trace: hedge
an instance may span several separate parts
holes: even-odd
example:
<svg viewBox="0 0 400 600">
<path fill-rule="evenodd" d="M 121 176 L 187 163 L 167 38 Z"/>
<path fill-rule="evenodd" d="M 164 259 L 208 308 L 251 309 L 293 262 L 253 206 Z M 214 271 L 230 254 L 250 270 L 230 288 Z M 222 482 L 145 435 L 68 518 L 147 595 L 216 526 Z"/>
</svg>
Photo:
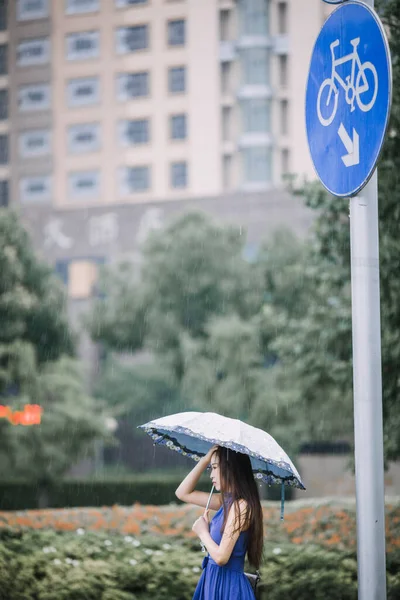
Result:
<svg viewBox="0 0 400 600">
<path fill-rule="evenodd" d="M 49 499 L 48 505 L 53 508 L 76 507 L 92 507 L 111 506 L 115 504 L 127 506 L 137 503 L 143 504 L 160 505 L 168 504 L 175 500 L 175 491 L 182 479 L 182 476 L 153 476 L 148 475 L 137 475 L 131 478 L 99 480 L 64 480 L 51 487 L 48 491 Z M 0 481 L 0 510 L 21 510 L 38 508 L 38 489 L 35 484 L 21 481 Z M 277 501 L 280 497 L 280 486 L 264 487 L 266 499 Z M 210 481 L 206 479 L 199 482 L 198 489 L 205 491 L 210 491 Z M 287 501 L 293 498 L 293 488 L 286 488 L 285 497 Z"/>
<path fill-rule="evenodd" d="M 129 536 L 110 533 L 77 531 L 73 533 L 62 533 L 51 531 L 19 531 L 4 528 L 0 533 L 0 600 L 191 600 L 201 570 L 202 554 L 197 540 L 176 540 L 166 544 L 165 537 Z M 323 549 L 312 544 L 297 546 L 289 544 L 280 546 L 267 545 L 261 570 L 262 583 L 259 589 L 259 600 L 352 600 L 357 600 L 357 564 L 354 552 Z M 397 600 L 400 596 L 400 553 L 396 551 L 388 555 L 387 570 L 388 600 Z"/>
</svg>

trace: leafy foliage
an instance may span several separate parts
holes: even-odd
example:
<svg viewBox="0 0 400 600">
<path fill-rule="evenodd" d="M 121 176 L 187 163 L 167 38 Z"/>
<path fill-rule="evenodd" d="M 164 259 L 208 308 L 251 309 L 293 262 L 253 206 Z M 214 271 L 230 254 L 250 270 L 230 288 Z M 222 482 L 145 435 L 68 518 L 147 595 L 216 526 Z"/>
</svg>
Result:
<svg viewBox="0 0 400 600">
<path fill-rule="evenodd" d="M 383 402 L 385 445 L 387 457 L 393 460 L 400 455 L 400 413 L 399 409 L 400 381 L 398 374 L 398 366 L 400 362 L 400 277 L 400 242 L 398 233 L 400 220 L 400 57 L 400 39 L 398 34 L 400 26 L 400 0 L 389 0 L 384 3 L 380 2 L 383 21 L 388 28 L 392 60 L 393 83 L 392 106 L 388 132 L 378 170 L 379 198 L 380 271 L 381 300 L 383 385 Z"/>
<path fill-rule="evenodd" d="M 143 249 L 143 261 L 139 281 L 132 265 L 124 264 L 106 274 L 102 284 L 103 299 L 99 300 L 89 321 L 89 328 L 93 337 L 112 349 L 128 351 L 136 350 L 144 345 L 163 357 L 163 363 L 169 366 L 178 379 L 182 378 L 185 358 L 183 346 L 185 334 L 195 338 L 204 337 L 208 320 L 211 316 L 224 315 L 234 312 L 246 319 L 260 307 L 262 299 L 262 289 L 256 272 L 242 257 L 244 238 L 237 229 L 219 227 L 201 214 L 188 214 L 174 222 L 160 235 L 152 235 Z"/>
<path fill-rule="evenodd" d="M 94 439 L 106 436 L 104 417 L 99 405 L 85 390 L 85 384 L 81 368 L 77 361 L 68 357 L 63 357 L 57 361 L 45 363 L 36 376 L 34 384 L 35 389 L 30 394 L 39 400 L 43 410 L 41 425 L 29 427 L 13 427 L 13 444 L 14 452 L 10 453 L 4 467 L 3 476 L 8 472 L 45 485 L 51 483 L 64 475 L 67 469 L 90 450 Z"/>
<path fill-rule="evenodd" d="M 2 476 L 24 476 L 41 484 L 47 484 L 63 474 L 71 464 L 86 452 L 95 438 L 104 433 L 99 405 L 85 392 L 86 384 L 83 372 L 74 357 L 74 337 L 69 326 L 64 295 L 61 286 L 51 269 L 37 259 L 27 234 L 20 224 L 15 214 L 5 209 L 0 209 L 0 320 L 0 393 L 1 403 L 5 403 L 15 410 L 26 404 L 40 404 L 44 409 L 41 426 L 15 427 L 4 420 L 0 420 L 0 463 Z"/>
<path fill-rule="evenodd" d="M 214 225 L 202 215 L 187 215 L 152 237 L 145 248 L 142 272 L 116 286 L 105 286 L 107 296 L 97 304 L 91 323 L 92 334 L 110 348 L 134 350 L 144 347 L 152 351 L 157 365 L 168 370 L 175 379 L 187 408 L 210 409 L 247 420 L 268 430 L 293 452 L 303 440 L 353 440 L 352 360 L 349 209 L 347 201 L 330 196 L 318 183 L 305 185 L 298 198 L 315 211 L 315 222 L 309 238 L 304 245 L 287 232 L 277 232 L 262 248 L 255 262 L 250 264 L 243 259 L 243 237 L 240 231 Z M 400 243 L 398 233 L 400 218 L 400 146 L 399 137 L 400 103 L 400 0 L 388 0 L 379 8 L 389 32 L 393 65 L 393 103 L 388 135 L 379 165 L 379 209 L 384 431 L 386 459 L 396 459 L 400 454 L 400 413 L 398 409 L 400 349 Z"/>
<path fill-rule="evenodd" d="M 7 369 L 6 350 L 5 346 L 19 340 L 19 346 L 12 346 L 10 354 L 10 368 L 15 364 L 17 369 L 20 361 L 18 361 L 19 351 L 23 352 L 27 345 L 35 348 L 35 359 L 39 364 L 48 360 L 55 360 L 63 354 L 72 354 L 74 347 L 73 339 L 68 324 L 63 293 L 59 284 L 51 269 L 37 260 L 27 234 L 20 224 L 15 214 L 6 209 L 0 209 L 0 271 L 2 275 L 0 285 L 0 321 L 2 325 L 0 333 L 0 346 L 2 350 L 2 367 Z M 9 382 L 4 372 L 0 382 L 0 393 Z"/>
<path fill-rule="evenodd" d="M 306 203 L 318 212 L 314 227 L 314 232 L 305 249 L 303 279 L 304 288 L 308 291 L 305 309 L 301 315 L 286 313 L 281 310 L 267 310 L 264 315 L 268 322 L 272 319 L 277 325 L 278 331 L 272 345 L 280 359 L 279 390 L 277 395 L 283 394 L 290 402 L 296 422 L 300 412 L 307 414 L 307 425 L 301 437 L 306 440 L 352 438 L 352 367 L 350 273 L 348 210 L 346 204 L 330 196 L 317 184 L 312 184 L 304 190 Z"/>
<path fill-rule="evenodd" d="M 244 238 L 239 231 L 228 227 L 219 227 L 203 215 L 189 214 L 179 219 L 160 234 L 152 236 L 145 245 L 140 279 L 134 273 L 133 266 L 123 265 L 105 274 L 101 296 L 89 320 L 90 331 L 94 337 L 113 350 L 133 351 L 141 347 L 150 350 L 155 359 L 151 366 L 118 367 L 115 362 L 109 364 L 98 386 L 99 396 L 115 400 L 136 425 L 149 418 L 164 414 L 166 409 L 205 408 L 215 401 L 222 412 L 234 414 L 241 402 L 240 390 L 249 385 L 247 406 L 241 411 L 247 416 L 255 391 L 254 386 L 260 389 L 263 358 L 257 329 L 258 325 L 253 319 L 262 306 L 263 290 L 263 274 L 260 268 L 245 261 L 243 257 Z M 253 362 L 256 373 L 247 375 L 247 365 Z M 226 393 L 234 388 L 236 393 L 236 401 L 232 396 L 227 402 Z M 231 361 L 236 351 L 234 374 Z M 220 365 L 214 363 L 218 353 Z M 137 320 L 142 322 L 138 333 Z M 135 304 L 135 297 L 142 300 Z M 163 387 L 164 397 L 159 393 Z"/>
<path fill-rule="evenodd" d="M 13 530 L 5 530 L 1 533 L 0 546 L 0 600 L 130 600 L 164 600 L 171 597 L 177 600 L 190 600 L 201 572 L 201 555 L 198 545 L 178 540 L 165 543 L 165 538 L 149 537 L 137 538 L 112 534 L 78 532 L 61 534 L 49 531 L 33 532 L 21 532 Z M 262 578 L 258 596 L 260 600 L 288 600 L 294 597 L 300 600 L 307 600 L 311 597 L 317 600 L 357 600 L 357 564 L 354 552 L 329 550 L 313 546 L 275 546 L 267 545 L 261 572 Z M 388 600 L 396 599 L 400 583 L 399 554 L 392 553 L 388 562 Z"/>
<path fill-rule="evenodd" d="M 302 319 L 285 319 L 279 314 L 281 329 L 273 345 L 285 369 L 279 387 L 286 395 L 291 394 L 292 406 L 306 412 L 309 417 L 308 436 L 313 439 L 339 437 L 352 439 L 352 355 L 350 277 L 350 242 L 348 220 L 348 207 L 345 202 L 329 195 L 317 183 L 303 190 L 308 205 L 319 212 L 309 247 L 304 285 L 313 292 L 308 298 L 307 309 Z M 398 234 L 400 219 L 400 140 L 399 136 L 400 102 L 400 41 L 397 34 L 400 24 L 400 0 L 390 0 L 380 6 L 382 18 L 388 29 L 393 63 L 393 101 L 388 133 L 379 165 L 379 216 L 383 396 L 385 458 L 395 460 L 400 454 L 400 420 L 398 406 L 400 383 L 397 368 L 400 362 L 400 291 L 399 266 L 400 246 Z"/>
<path fill-rule="evenodd" d="M 112 408 L 114 415 L 127 415 L 133 422 L 142 423 L 155 417 L 162 410 L 165 415 L 178 409 L 180 402 L 179 389 L 174 378 L 168 370 L 152 362 L 136 365 L 122 364 L 110 356 L 105 365 L 102 373 L 97 383 L 96 392 L 98 396 L 102 398 L 108 407 Z"/>
</svg>

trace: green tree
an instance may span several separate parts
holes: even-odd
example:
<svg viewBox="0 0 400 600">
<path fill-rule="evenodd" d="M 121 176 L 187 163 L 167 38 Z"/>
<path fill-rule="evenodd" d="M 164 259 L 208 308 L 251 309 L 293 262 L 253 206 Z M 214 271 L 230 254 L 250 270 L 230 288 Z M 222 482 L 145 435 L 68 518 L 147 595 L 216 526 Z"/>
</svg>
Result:
<svg viewBox="0 0 400 600">
<path fill-rule="evenodd" d="M 110 445 L 111 452 L 105 455 L 110 457 L 110 462 L 114 469 L 116 461 L 118 470 L 125 466 L 126 458 L 125 448 L 136 448 L 129 458 L 129 468 L 136 470 L 146 470 L 152 462 L 152 457 L 142 450 L 145 441 L 142 431 L 137 430 L 138 426 L 153 419 L 169 414 L 185 410 L 185 405 L 181 398 L 179 385 L 172 373 L 156 360 L 147 357 L 139 362 L 128 364 L 122 363 L 117 357 L 109 356 L 97 383 L 94 393 L 98 397 L 102 399 L 107 407 L 118 420 L 117 441 L 123 445 L 117 449 L 113 439 Z"/>
<path fill-rule="evenodd" d="M 271 344 L 280 360 L 276 381 L 280 382 L 276 391 L 278 412 L 282 411 L 283 419 L 287 418 L 287 401 L 291 404 L 291 414 L 303 424 L 300 440 L 333 440 L 339 438 L 351 439 L 353 429 L 352 412 L 351 324 L 350 283 L 350 265 L 348 207 L 345 202 L 332 197 L 323 190 L 319 184 L 312 184 L 304 189 L 305 200 L 310 207 L 318 211 L 311 236 L 306 245 L 300 266 L 303 270 L 301 284 L 304 292 L 295 294 L 294 298 L 300 297 L 299 310 L 286 311 L 283 306 L 267 305 L 263 311 L 264 325 L 267 329 L 274 327 L 276 335 Z"/>
<path fill-rule="evenodd" d="M 24 476 L 36 481 L 39 487 L 45 489 L 48 484 L 64 474 L 70 466 L 86 453 L 95 439 L 104 434 L 104 420 L 101 416 L 101 407 L 86 393 L 86 384 L 78 362 L 74 357 L 74 337 L 69 327 L 64 294 L 60 283 L 49 267 L 43 264 L 36 258 L 27 234 L 20 224 L 16 214 L 0 208 L 0 403 L 9 405 L 13 410 L 22 409 L 24 404 L 38 404 L 43 407 L 42 424 L 29 427 L 14 426 L 5 419 L 0 419 L 0 464 L 2 476 Z"/>
<path fill-rule="evenodd" d="M 133 351 L 141 347 L 150 348 L 155 360 L 151 377 L 157 373 L 166 388 L 172 384 L 179 389 L 181 409 L 215 410 L 230 416 L 243 418 L 257 425 L 262 411 L 264 423 L 277 422 L 276 397 L 268 367 L 276 361 L 276 352 L 271 350 L 271 345 L 277 334 L 276 323 L 264 319 L 268 308 L 263 303 L 267 298 L 273 310 L 285 310 L 285 314 L 303 314 L 307 292 L 303 287 L 303 245 L 288 231 L 278 231 L 263 247 L 255 263 L 251 264 L 243 258 L 244 236 L 240 231 L 215 225 L 204 216 L 189 214 L 173 223 L 164 231 L 156 232 L 145 248 L 141 276 L 127 265 L 109 271 L 103 281 L 102 293 L 89 320 L 92 334 L 109 349 Z M 137 419 L 136 424 L 146 419 L 136 412 L 147 404 L 157 414 L 163 414 L 165 407 L 153 389 L 154 381 L 146 384 L 143 396 L 137 367 L 129 370 L 108 366 L 99 395 L 127 404 Z"/>
<path fill-rule="evenodd" d="M 35 358 L 39 364 L 48 360 L 54 360 L 63 354 L 73 355 L 74 342 L 68 323 L 65 307 L 65 300 L 61 287 L 50 268 L 37 260 L 27 234 L 20 224 L 16 215 L 6 209 L 0 209 L 0 270 L 1 274 L 0 289 L 0 324 L 1 367 L 0 384 L 0 394 L 8 383 L 5 371 L 10 368 L 20 369 L 19 353 L 26 346 L 35 347 Z M 9 359 L 6 346 L 11 343 Z M 18 348 L 12 345 L 15 340 L 19 341 Z"/>
<path fill-rule="evenodd" d="M 400 358 L 400 241 L 398 233 L 400 225 L 400 38 L 398 33 L 400 29 L 400 0 L 388 0 L 377 5 L 381 8 L 382 18 L 388 30 L 392 59 L 393 85 L 392 106 L 388 132 L 378 170 L 379 194 L 380 271 L 382 332 L 383 398 L 385 446 L 387 458 L 394 459 L 400 457 L 400 413 L 399 409 L 400 387 L 400 380 L 398 373 Z"/>
<path fill-rule="evenodd" d="M 39 504 L 46 506 L 48 488 L 65 475 L 69 468 L 81 459 L 92 453 L 94 440 L 108 437 L 105 422 L 105 412 L 99 402 L 87 393 L 83 370 L 76 359 L 65 356 L 56 361 L 44 363 L 30 383 L 29 396 L 20 396 L 10 402 L 11 406 L 17 407 L 24 403 L 38 402 L 43 410 L 40 426 L 23 427 L 6 424 L 12 431 L 12 448 L 3 459 L 3 474 L 22 477 L 37 484 L 39 496 Z"/>
<path fill-rule="evenodd" d="M 114 416 L 127 416 L 134 424 L 140 424 L 162 415 L 179 410 L 180 404 L 179 386 L 171 373 L 157 362 L 151 360 L 143 364 L 122 364 L 117 358 L 110 356 L 107 361 L 96 385 L 95 392 L 96 396 L 102 399 L 112 410 Z"/>
<path fill-rule="evenodd" d="M 292 415 L 303 411 L 307 416 L 307 428 L 301 433 L 304 438 L 319 439 L 352 438 L 353 428 L 351 311 L 349 210 L 347 202 L 331 196 L 316 183 L 304 189 L 305 203 L 318 211 L 306 258 L 304 286 L 312 292 L 307 298 L 307 307 L 302 317 L 294 319 L 282 312 L 267 311 L 267 322 L 273 321 L 280 333 L 272 344 L 281 361 L 281 372 L 277 393 L 279 410 L 286 414 L 284 398 L 289 404 Z M 400 384 L 398 369 L 400 362 L 400 286 L 399 269 L 400 243 L 398 233 L 400 222 L 400 141 L 399 136 L 400 102 L 400 39 L 397 34 L 400 26 L 400 0 L 390 0 L 379 5 L 382 18 L 388 29 L 393 63 L 393 105 L 387 137 L 378 167 L 379 183 L 380 284 L 381 290 L 383 398 L 385 453 L 386 459 L 396 459 L 400 454 L 400 419 L 398 407 Z"/>
<path fill-rule="evenodd" d="M 218 226 L 205 216 L 198 214 L 187 214 L 174 222 L 163 231 L 152 235 L 143 249 L 143 261 L 139 278 L 132 265 L 124 264 L 106 273 L 101 288 L 103 297 L 97 301 L 89 321 L 89 328 L 93 338 L 102 342 L 109 349 L 133 351 L 145 346 L 157 355 L 179 380 L 183 377 L 185 360 L 184 340 L 187 335 L 196 339 L 205 337 L 209 317 L 226 315 L 234 312 L 246 320 L 262 306 L 262 281 L 256 267 L 243 260 L 243 251 L 245 239 L 238 229 Z"/>
<path fill-rule="evenodd" d="M 265 392 L 265 376 L 264 359 L 257 319 L 244 320 L 233 313 L 227 316 L 215 317 L 209 320 L 205 338 L 198 340 L 187 338 L 183 345 L 185 358 L 184 376 L 182 382 L 182 392 L 198 410 L 214 411 L 234 417 L 248 420 L 257 397 Z"/>
<path fill-rule="evenodd" d="M 134 264 L 127 262 L 117 263 L 112 269 L 103 269 L 100 274 L 99 286 L 100 296 L 94 305 L 92 313 L 87 316 L 86 323 L 93 340 L 101 342 L 104 348 L 119 351 L 133 352 L 142 348 L 147 331 L 147 311 L 145 294 L 137 273 Z"/>
</svg>

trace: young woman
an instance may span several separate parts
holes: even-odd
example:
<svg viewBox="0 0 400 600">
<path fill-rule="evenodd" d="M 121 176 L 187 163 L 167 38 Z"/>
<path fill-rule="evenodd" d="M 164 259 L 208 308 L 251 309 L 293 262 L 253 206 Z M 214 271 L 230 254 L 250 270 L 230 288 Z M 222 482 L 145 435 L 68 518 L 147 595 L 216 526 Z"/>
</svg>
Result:
<svg viewBox="0 0 400 600">
<path fill-rule="evenodd" d="M 209 494 L 195 490 L 195 486 L 204 470 L 211 464 L 210 477 L 215 488 L 220 494 L 213 495 L 209 507 L 216 512 L 210 524 L 208 518 L 208 511 L 196 520 L 192 528 L 208 551 L 208 555 L 203 562 L 203 571 L 192 600 L 254 600 L 254 594 L 251 585 L 244 574 L 244 560 L 247 553 L 250 564 L 257 569 L 260 565 L 263 545 L 263 523 L 262 510 L 257 486 L 253 476 L 250 459 L 248 456 L 223 447 L 214 446 L 196 465 L 176 490 L 176 496 L 182 501 L 203 507 L 207 506 Z"/>
</svg>

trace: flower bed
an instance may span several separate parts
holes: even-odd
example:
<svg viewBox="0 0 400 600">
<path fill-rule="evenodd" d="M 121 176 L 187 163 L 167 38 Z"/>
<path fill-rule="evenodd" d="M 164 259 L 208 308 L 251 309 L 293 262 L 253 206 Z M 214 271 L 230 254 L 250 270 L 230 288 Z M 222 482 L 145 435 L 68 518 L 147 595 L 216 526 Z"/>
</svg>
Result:
<svg viewBox="0 0 400 600">
<path fill-rule="evenodd" d="M 79 528 L 75 532 L 47 530 L 13 529 L 7 527 L 0 530 L 0 600 L 191 600 L 201 570 L 202 554 L 197 540 L 177 539 L 166 541 L 165 537 L 123 535 L 117 532 L 89 531 Z M 259 600 L 351 600 L 357 600 L 357 564 L 354 551 L 329 550 L 310 544 L 305 545 L 283 544 L 278 546 L 267 543 L 261 572 L 262 578 L 258 596 Z M 400 553 L 392 552 L 388 561 L 388 600 L 397 600 L 400 596 Z"/>
<path fill-rule="evenodd" d="M 80 528 L 90 531 L 107 531 L 139 536 L 146 535 L 165 536 L 173 538 L 194 538 L 195 534 L 191 530 L 192 523 L 203 511 L 186 505 L 146 506 L 136 504 L 130 507 L 113 506 L 95 509 L 85 508 L 76 509 L 38 510 L 14 512 L 0 512 L 0 529 L 5 527 L 40 530 L 51 529 L 58 531 L 75 531 Z M 286 543 L 302 544 L 311 543 L 342 550 L 356 550 L 356 532 L 355 505 L 351 502 L 317 503 L 313 504 L 296 501 L 287 504 L 284 522 L 280 522 L 278 505 L 273 503 L 263 503 L 265 536 L 268 541 L 275 544 Z M 386 530 L 387 552 L 400 548 L 400 502 L 386 505 Z"/>
<path fill-rule="evenodd" d="M 142 506 L 137 504 L 130 507 L 105 507 L 101 509 L 75 509 L 11 512 L 0 512 L 0 600 L 131 600 L 190 600 L 201 571 L 202 554 L 198 540 L 191 530 L 192 523 L 203 510 L 187 506 Z M 266 537 L 265 556 L 261 570 L 262 580 L 259 591 L 259 600 L 338 600 L 357 600 L 357 566 L 355 550 L 355 505 L 350 502 L 301 503 L 297 501 L 287 505 L 284 523 L 279 520 L 279 505 L 270 503 L 263 504 Z M 396 502 L 386 506 L 388 551 L 387 562 L 388 600 L 400 598 L 400 504 Z"/>
</svg>

